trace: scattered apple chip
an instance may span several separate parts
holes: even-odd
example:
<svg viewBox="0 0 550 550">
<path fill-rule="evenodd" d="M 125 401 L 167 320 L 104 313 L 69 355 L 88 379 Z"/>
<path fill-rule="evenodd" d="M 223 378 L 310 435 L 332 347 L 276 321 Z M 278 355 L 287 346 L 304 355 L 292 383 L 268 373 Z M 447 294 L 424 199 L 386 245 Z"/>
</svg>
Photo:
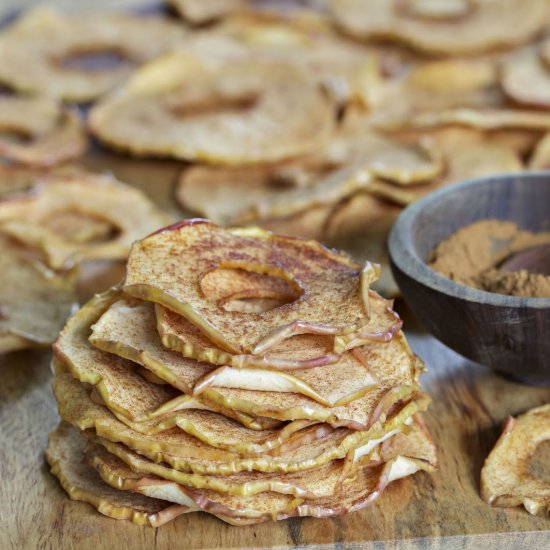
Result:
<svg viewBox="0 0 550 550">
<path fill-rule="evenodd" d="M 377 268 L 369 263 L 363 270 L 347 256 L 330 251 L 318 243 L 274 235 L 258 228 L 238 229 L 223 229 L 203 220 L 187 220 L 164 229 L 135 244 L 129 256 L 124 292 L 137 298 L 154 301 L 184 316 L 203 331 L 213 342 L 232 353 L 248 353 L 259 355 L 291 336 L 305 333 L 333 335 L 335 353 L 344 349 L 352 334 L 368 324 L 368 287 L 377 277 Z M 224 269 L 242 269 L 285 279 L 301 291 L 301 297 L 289 304 L 264 312 L 253 314 L 225 310 L 203 293 L 200 282 L 209 271 L 220 267 Z M 197 246 L 202 254 L 192 258 Z"/>
<path fill-rule="evenodd" d="M 0 353 L 28 347 L 40 347 L 47 346 L 53 342 L 76 303 L 76 275 L 75 271 L 54 272 L 43 264 L 40 255 L 34 251 L 20 246 L 0 230 L 0 270 L 2 281 L 0 288 Z"/>
<path fill-rule="evenodd" d="M 546 169 L 550 168 L 550 131 L 538 142 L 532 155 L 529 162 L 529 168 L 534 169 Z"/>
<path fill-rule="evenodd" d="M 120 182 L 111 177 L 82 172 L 70 175 L 55 174 L 45 177 L 27 193 L 0 202 L 0 220 L 5 232 L 21 242 L 43 250 L 51 267 L 58 268 L 68 266 L 83 260 L 102 259 L 123 259 L 127 256 L 131 243 L 135 240 L 166 224 L 169 220 L 168 216 L 156 208 L 143 193 Z"/>
<path fill-rule="evenodd" d="M 550 483 L 546 480 L 535 477 L 529 470 L 529 460 L 536 450 L 539 444 L 550 439 L 550 404 L 532 409 L 516 418 L 508 417 L 500 437 L 495 446 L 487 458 L 481 472 L 481 495 L 484 501 L 496 507 L 511 507 L 523 505 L 528 512 L 535 515 L 548 515 L 550 508 Z"/>
<path fill-rule="evenodd" d="M 24 93 L 42 94 L 70 101 L 85 102 L 93 100 L 127 78 L 136 66 L 148 61 L 174 48 L 183 42 L 186 33 L 181 26 L 162 17 L 107 13 L 95 14 L 65 15 L 52 8 L 40 7 L 28 11 L 0 34 L 0 81 L 14 89 Z"/>
<path fill-rule="evenodd" d="M 519 53 L 507 61 L 502 68 L 501 79 L 501 83 L 504 90 L 508 97 L 517 103 L 523 105 L 530 107 L 546 109 L 550 108 L 550 65 L 547 65 L 536 51 L 531 50 Z"/>
<path fill-rule="evenodd" d="M 223 59 L 212 56 L 197 56 L 181 53 L 163 57 L 140 69 L 124 87 L 98 103 L 90 112 L 90 128 L 99 139 L 109 145 L 136 155 L 167 156 L 189 160 L 205 161 L 231 165 L 264 162 L 274 162 L 312 152 L 325 143 L 332 131 L 335 121 L 335 110 L 333 104 L 307 72 L 290 63 L 261 61 L 250 58 L 236 59 L 230 63 Z"/>
<path fill-rule="evenodd" d="M 87 146 L 87 141 L 82 123 L 78 114 L 65 108 L 55 99 L 44 97 L 29 97 L 13 95 L 0 95 L 0 157 L 8 161 L 37 168 L 47 167 L 81 155 Z"/>
<path fill-rule="evenodd" d="M 383 38 L 396 40 L 426 53 L 456 55 L 466 55 L 486 52 L 502 47 L 511 47 L 525 43 L 541 31 L 544 27 L 547 6 L 545 0 L 457 0 L 442 2 L 426 0 L 331 0 L 330 5 L 332 13 L 337 23 L 343 30 L 356 37 L 364 39 Z"/>
</svg>

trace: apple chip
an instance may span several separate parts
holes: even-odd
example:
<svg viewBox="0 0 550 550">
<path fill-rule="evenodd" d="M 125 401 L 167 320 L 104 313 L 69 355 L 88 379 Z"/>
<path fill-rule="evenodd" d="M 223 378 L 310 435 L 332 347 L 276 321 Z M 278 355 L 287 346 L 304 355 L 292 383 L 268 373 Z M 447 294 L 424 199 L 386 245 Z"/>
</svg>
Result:
<svg viewBox="0 0 550 550">
<path fill-rule="evenodd" d="M 503 429 L 501 436 L 487 458 L 481 472 L 481 495 L 484 501 L 496 507 L 511 507 L 523 505 L 528 512 L 535 515 L 548 515 L 550 508 L 550 485 L 548 481 L 535 477 L 529 469 L 529 460 L 535 452 L 539 444 L 550 439 L 550 404 L 532 409 L 516 418 L 508 417 Z"/>
<path fill-rule="evenodd" d="M 8 161 L 37 168 L 50 166 L 81 155 L 87 146 L 87 141 L 82 123 L 78 114 L 65 108 L 56 100 L 45 97 L 29 97 L 13 95 L 1 95 L 0 100 L 0 156 Z"/>
<path fill-rule="evenodd" d="M 133 245 L 128 261 L 127 274 L 123 289 L 128 295 L 158 303 L 186 317 L 216 344 L 231 353 L 260 355 L 273 346 L 294 335 L 311 333 L 334 336 L 334 349 L 337 354 L 368 322 L 368 287 L 378 276 L 377 266 L 368 264 L 362 269 L 345 255 L 330 251 L 318 243 L 274 235 L 258 228 L 238 229 L 223 229 L 203 220 L 186 220 L 164 229 Z M 297 300 L 269 311 L 252 314 L 226 310 L 204 293 L 201 280 L 211 271 L 218 268 L 244 270 L 278 277 L 291 283 L 301 294 Z M 198 248 L 201 255 L 194 255 Z"/>
<path fill-rule="evenodd" d="M 546 0 L 456 0 L 441 2 L 426 0 L 331 0 L 330 5 L 332 13 L 337 23 L 343 30 L 356 37 L 364 39 L 383 38 L 397 40 L 418 50 L 431 54 L 465 55 L 487 52 L 500 47 L 513 47 L 527 42 L 544 28 L 546 11 Z"/>
<path fill-rule="evenodd" d="M 111 177 L 82 172 L 71 174 L 53 174 L 44 178 L 26 194 L 22 194 L 0 203 L 0 220 L 5 232 L 21 242 L 42 249 L 51 267 L 58 268 L 72 265 L 83 260 L 101 259 L 110 260 L 125 258 L 133 241 L 166 224 L 170 218 L 155 207 L 143 193 L 120 182 Z M 122 209 L 125 214 L 120 216 Z"/>
<path fill-rule="evenodd" d="M 354 461 L 367 454 L 387 436 L 391 437 L 405 426 L 405 422 L 428 405 L 426 398 L 404 402 L 401 407 L 390 406 L 366 431 L 356 431 L 346 428 L 333 430 L 321 437 L 315 434 L 305 441 L 300 438 L 296 446 L 292 441 L 273 452 L 247 457 L 208 445 L 178 429 L 155 434 L 141 434 L 119 421 L 103 406 L 93 402 L 86 387 L 66 373 L 60 373 L 53 380 L 53 390 L 59 405 L 60 417 L 81 430 L 93 429 L 100 438 L 116 443 L 121 443 L 156 463 L 165 462 L 178 471 L 200 474 L 216 474 L 224 475 L 253 470 L 264 472 L 296 472 L 318 467 L 349 455 Z M 318 427 L 313 426 L 308 430 L 316 432 Z"/>
<path fill-rule="evenodd" d="M 181 53 L 163 57 L 140 69 L 124 87 L 97 104 L 90 113 L 90 128 L 99 139 L 110 146 L 138 155 L 166 156 L 183 159 L 205 161 L 231 165 L 264 162 L 274 162 L 308 153 L 323 145 L 329 137 L 335 122 L 335 110 L 333 104 L 307 72 L 290 63 L 262 61 L 251 57 L 236 59 L 229 63 L 225 59 L 212 56 L 200 56 Z"/>
<path fill-rule="evenodd" d="M 519 104 L 530 107 L 546 109 L 550 108 L 550 65 L 546 64 L 537 51 L 529 50 L 520 53 L 511 58 L 503 65 L 501 76 L 501 82 L 503 89 L 509 98 Z"/>
<path fill-rule="evenodd" d="M 532 155 L 529 162 L 529 168 L 534 169 L 546 169 L 550 168 L 550 131 L 538 142 Z"/>
<path fill-rule="evenodd" d="M 150 60 L 182 43 L 186 33 L 181 26 L 162 17 L 106 13 L 96 14 L 65 15 L 52 8 L 40 7 L 27 12 L 0 34 L 0 81 L 12 88 L 25 93 L 41 94 L 70 101 L 85 102 L 93 100 L 127 78 L 136 66 Z"/>
<path fill-rule="evenodd" d="M 74 271 L 55 272 L 44 265 L 38 253 L 20 246 L 0 231 L 0 270 L 2 281 L 0 288 L 0 353 L 22 348 L 47 346 L 54 341 L 76 303 L 76 275 Z"/>
</svg>

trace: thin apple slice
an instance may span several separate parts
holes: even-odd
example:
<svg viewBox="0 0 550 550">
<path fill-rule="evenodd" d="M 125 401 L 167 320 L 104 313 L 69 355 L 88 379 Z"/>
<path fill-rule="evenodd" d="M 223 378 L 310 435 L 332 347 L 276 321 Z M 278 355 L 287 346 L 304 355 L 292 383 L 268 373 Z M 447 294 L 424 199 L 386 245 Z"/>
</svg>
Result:
<svg viewBox="0 0 550 550">
<path fill-rule="evenodd" d="M 412 0 L 405 2 L 394 0 L 332 0 L 329 6 L 338 25 L 346 32 L 358 38 L 365 39 L 381 38 L 396 40 L 423 52 L 458 56 L 488 52 L 498 47 L 519 45 L 528 41 L 543 29 L 546 21 L 546 7 L 545 0 L 504 0 L 498 1 L 458 0 L 443 2 L 428 2 L 424 0 Z M 519 21 L 517 13 L 523 14 Z"/>
<path fill-rule="evenodd" d="M 368 287 L 378 276 L 378 267 L 368 264 L 362 269 L 345 255 L 330 251 L 318 243 L 278 236 L 257 228 L 239 229 L 223 229 L 203 220 L 186 220 L 156 233 L 134 244 L 128 260 L 127 274 L 123 289 L 128 295 L 158 303 L 184 316 L 203 331 L 214 343 L 232 353 L 249 353 L 263 356 L 267 350 L 292 336 L 300 334 L 322 334 L 334 336 L 334 349 L 337 354 L 345 349 L 349 334 L 359 331 L 368 323 Z M 269 311 L 253 314 L 225 310 L 201 292 L 201 279 L 215 267 L 226 269 L 240 269 L 281 278 L 302 290 L 302 295 L 295 301 Z"/>
<path fill-rule="evenodd" d="M 484 501 L 496 507 L 511 507 L 523 505 L 528 512 L 534 515 L 547 515 L 550 509 L 550 482 L 536 477 L 529 471 L 529 461 L 535 452 L 539 444 L 550 439 L 550 405 L 545 405 L 530 410 L 516 418 L 508 417 L 504 425 L 501 436 L 487 458 L 481 472 L 481 495 Z"/>
<path fill-rule="evenodd" d="M 83 260 L 102 259 L 125 259 L 132 242 L 169 221 L 168 215 L 162 212 L 142 193 L 108 176 L 76 171 L 72 173 L 52 174 L 43 178 L 26 193 L 11 197 L 7 200 L 0 202 L 0 223 L 11 236 L 24 243 L 42 249 L 52 267 L 57 268 L 68 266 Z M 124 209 L 126 214 L 120 217 L 120 209 Z"/>
<path fill-rule="evenodd" d="M 147 155 L 162 156 L 232 165 L 275 162 L 309 153 L 323 145 L 332 132 L 335 122 L 335 109 L 333 103 L 323 92 L 317 82 L 304 70 L 288 62 L 260 60 L 253 57 L 235 59 L 230 63 L 215 56 L 198 56 L 181 52 L 163 57 L 137 71 L 126 85 L 94 106 L 90 114 L 90 126 L 94 134 L 104 143 L 140 156 Z M 158 128 L 158 132 L 151 132 L 151 126 Z"/>
</svg>

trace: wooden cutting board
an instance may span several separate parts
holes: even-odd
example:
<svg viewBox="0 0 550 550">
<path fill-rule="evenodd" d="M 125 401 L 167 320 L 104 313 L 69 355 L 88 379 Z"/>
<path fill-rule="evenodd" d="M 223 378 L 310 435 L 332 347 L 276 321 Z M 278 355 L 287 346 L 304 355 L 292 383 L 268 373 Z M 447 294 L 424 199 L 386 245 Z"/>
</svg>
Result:
<svg viewBox="0 0 550 550">
<path fill-rule="evenodd" d="M 394 482 L 376 503 L 366 510 L 334 519 L 302 518 L 250 527 L 233 527 L 204 514 L 188 514 L 157 530 L 103 517 L 88 505 L 70 500 L 50 473 L 43 457 L 48 432 L 57 424 L 56 404 L 50 389 L 49 352 L 26 351 L 0 356 L 0 550 L 43 549 L 97 550 L 114 548 L 118 550 L 182 548 L 194 549 L 265 548 L 477 548 L 513 549 L 527 547 L 534 549 L 550 548 L 550 518 L 532 517 L 522 509 L 493 509 L 480 500 L 478 489 L 479 472 L 484 459 L 496 440 L 503 420 L 507 416 L 550 401 L 550 389 L 532 388 L 508 381 L 463 359 L 439 343 L 418 326 L 401 304 L 401 310 L 413 349 L 426 361 L 429 370 L 422 383 L 434 399 L 426 418 L 440 452 L 440 470 L 434 474 L 417 473 L 413 478 Z M 177 217 L 183 215 L 173 200 L 173 187 L 182 165 L 176 162 L 136 161 L 120 156 L 95 153 L 86 161 L 89 167 L 111 170 L 120 178 L 141 188 L 156 202 Z M 122 274 L 122 265 L 99 264 L 86 269 L 81 291 L 82 300 L 119 279 Z M 548 451 L 548 475 L 550 480 L 550 455 Z"/>
</svg>

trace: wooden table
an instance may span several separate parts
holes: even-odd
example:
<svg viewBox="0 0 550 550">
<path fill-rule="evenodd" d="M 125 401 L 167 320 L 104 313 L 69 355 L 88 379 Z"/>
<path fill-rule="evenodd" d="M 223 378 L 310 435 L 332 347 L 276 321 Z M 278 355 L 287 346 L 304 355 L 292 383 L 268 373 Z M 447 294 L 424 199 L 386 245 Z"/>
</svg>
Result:
<svg viewBox="0 0 550 550">
<path fill-rule="evenodd" d="M 188 514 L 157 530 L 103 517 L 86 504 L 70 501 L 48 469 L 43 457 L 48 432 L 57 424 L 56 405 L 50 389 L 49 352 L 27 351 L 0 356 L 0 550 L 57 549 L 95 550 L 115 548 L 119 550 L 151 549 L 246 548 L 417 548 L 514 549 L 527 547 L 533 550 L 550 548 L 550 519 L 531 516 L 522 509 L 493 509 L 481 501 L 478 490 L 479 473 L 485 457 L 498 437 L 500 425 L 506 416 L 550 401 L 550 389 L 531 388 L 508 381 L 459 357 L 426 333 L 404 310 L 405 324 L 413 349 L 428 363 L 429 371 L 423 378 L 423 383 L 434 399 L 426 418 L 440 452 L 440 470 L 431 476 L 421 472 L 412 478 L 393 483 L 379 501 L 366 510 L 342 517 L 323 520 L 304 518 L 250 527 L 232 527 L 204 514 Z M 143 189 L 154 201 L 177 217 L 182 215 L 173 200 L 173 186 L 182 164 L 174 162 L 148 161 L 135 162 L 122 156 L 95 154 L 86 161 L 91 168 L 110 169 L 121 179 Z M 121 266 L 96 266 L 95 270 L 88 269 L 80 291 L 82 300 L 121 277 Z M 3 0 L 0 17 L 21 4 L 19 0 Z M 124 0 L 125 5 L 136 2 Z"/>
</svg>

